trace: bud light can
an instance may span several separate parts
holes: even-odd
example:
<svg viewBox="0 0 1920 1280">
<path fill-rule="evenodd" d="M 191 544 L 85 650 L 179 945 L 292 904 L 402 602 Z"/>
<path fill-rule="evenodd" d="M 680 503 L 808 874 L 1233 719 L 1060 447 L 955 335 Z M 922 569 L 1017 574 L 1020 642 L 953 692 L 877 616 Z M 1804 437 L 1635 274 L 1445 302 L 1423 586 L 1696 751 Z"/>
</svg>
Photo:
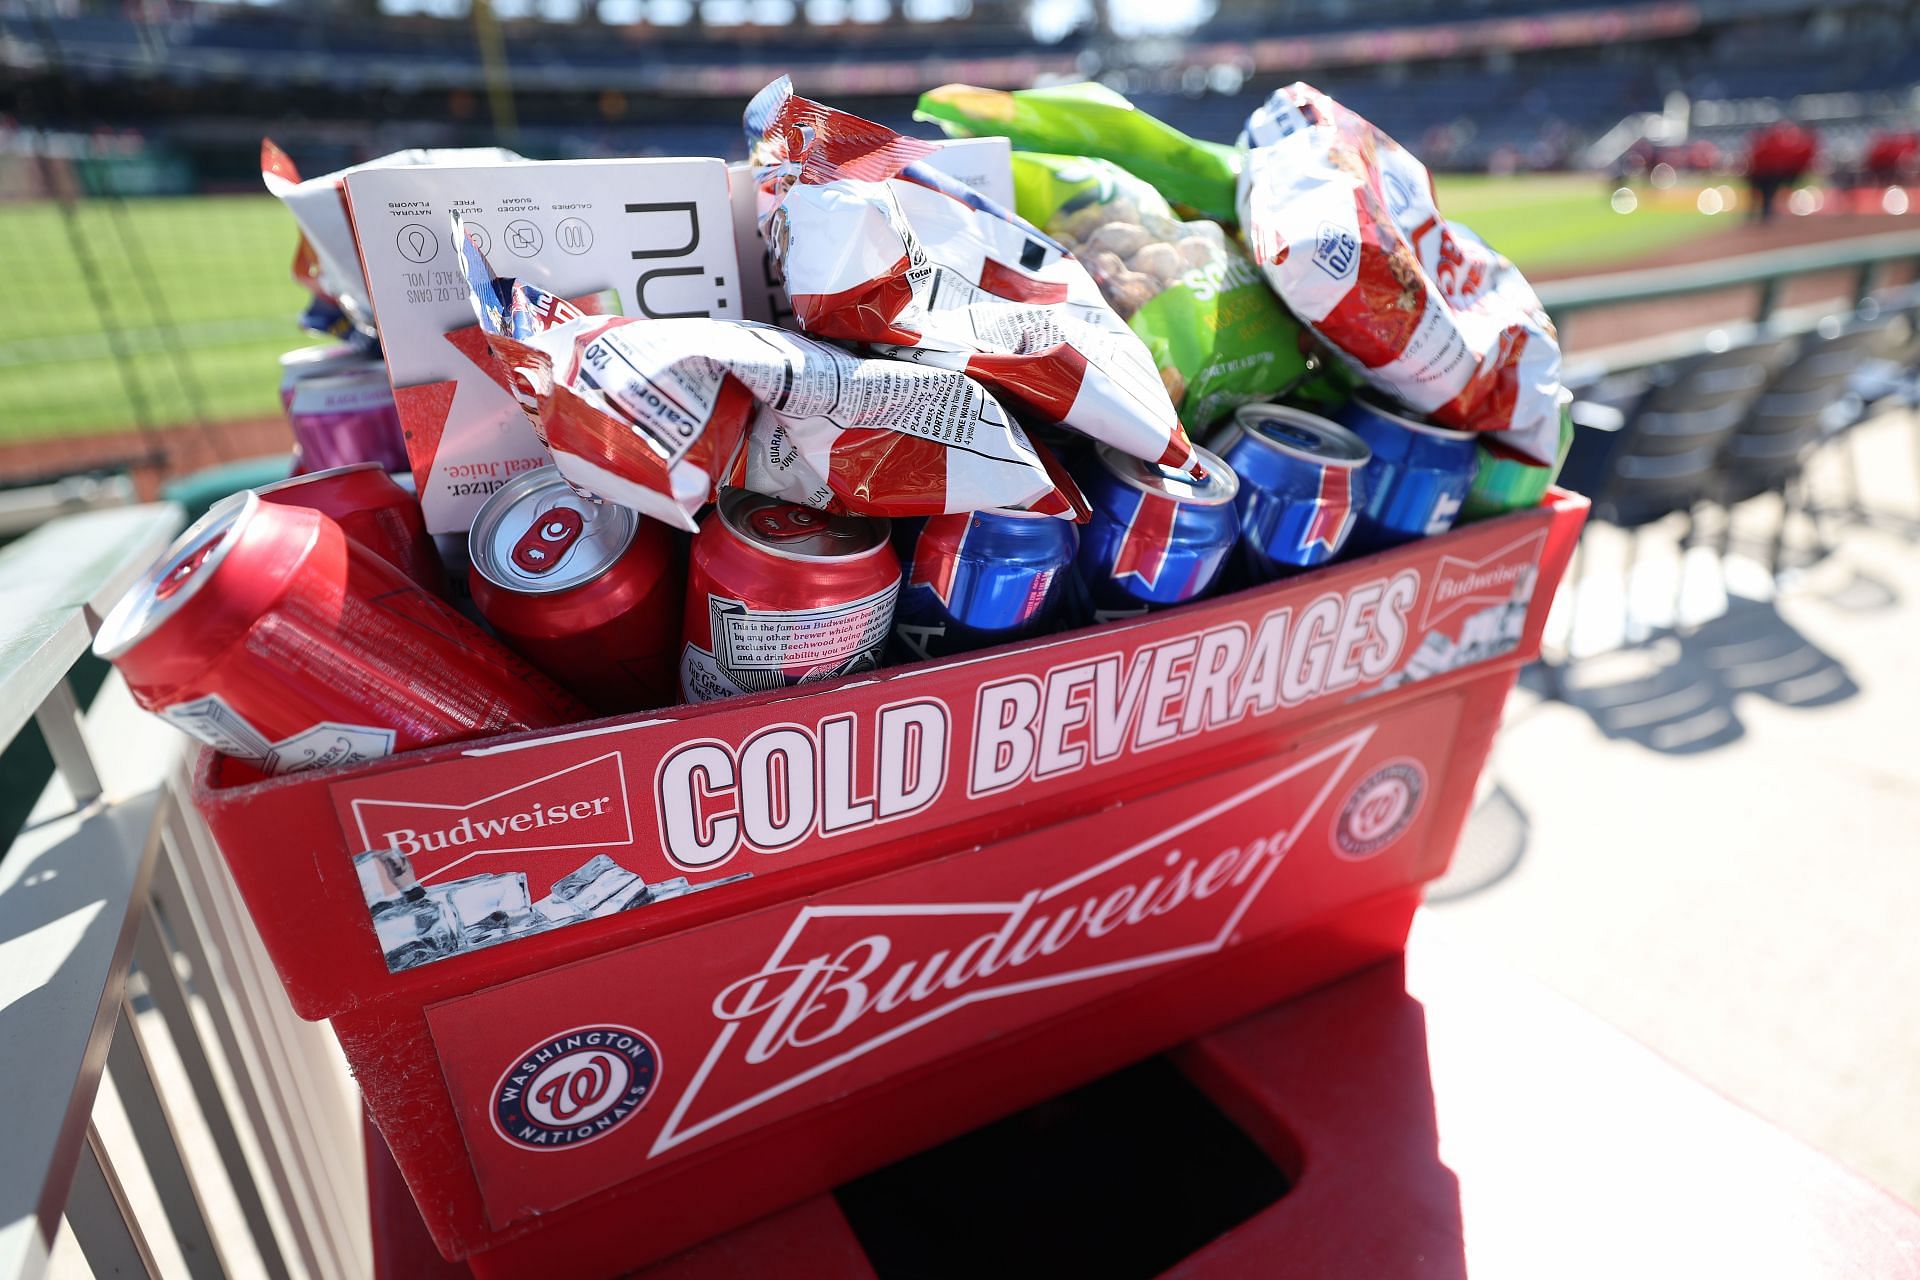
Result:
<svg viewBox="0 0 1920 1280">
<path fill-rule="evenodd" d="M 1359 393 L 1334 417 L 1368 445 L 1373 455 L 1362 476 L 1366 493 L 1351 539 L 1353 549 L 1364 552 L 1382 549 L 1450 530 L 1465 503 L 1477 465 L 1475 433 L 1439 427 L 1392 408 L 1365 393 Z"/>
<path fill-rule="evenodd" d="M 1052 516 L 1021 510 L 991 509 L 968 513 L 934 515 L 923 522 L 905 555 L 906 581 L 895 612 L 894 635 L 896 655 L 904 662 L 939 657 L 1048 633 L 1058 624 L 1078 536 L 1075 524 Z"/>
<path fill-rule="evenodd" d="M 1145 462 L 1101 444 L 1091 464 L 1081 468 L 1077 477 L 1091 509 L 1075 559 L 1075 577 L 1082 595 L 1077 613 L 1094 622 L 1133 616 L 1199 598 L 1213 588 L 1235 544 L 1239 526 L 1233 504 L 1239 487 L 1233 470 L 1215 454 L 1196 447 L 1195 454 L 1208 476 L 1197 480 L 1176 469 Z"/>
<path fill-rule="evenodd" d="M 1364 497 L 1363 470 L 1372 453 L 1356 434 L 1315 414 L 1276 405 L 1252 404 L 1240 407 L 1211 441 L 1213 449 L 1231 466 L 1240 484 L 1235 504 L 1240 526 L 1239 566 L 1247 581 L 1261 584 L 1334 559 L 1347 541 Z"/>
<path fill-rule="evenodd" d="M 832 514 L 745 490 L 724 489 L 694 538 L 689 570 L 680 665 L 681 688 L 686 701 L 695 703 L 818 681 L 878 668 L 890 630 L 902 576 L 886 519 Z"/>
</svg>

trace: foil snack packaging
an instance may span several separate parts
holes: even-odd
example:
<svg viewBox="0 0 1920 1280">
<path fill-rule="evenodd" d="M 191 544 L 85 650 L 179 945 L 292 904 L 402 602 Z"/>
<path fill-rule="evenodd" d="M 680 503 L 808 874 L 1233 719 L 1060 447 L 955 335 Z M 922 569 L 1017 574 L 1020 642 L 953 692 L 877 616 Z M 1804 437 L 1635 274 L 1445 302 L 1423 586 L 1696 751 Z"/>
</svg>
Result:
<svg viewBox="0 0 1920 1280">
<path fill-rule="evenodd" d="M 1243 141 L 1248 149 L 1239 191 L 1241 224 L 1249 250 L 1282 300 L 1368 383 L 1441 426 L 1496 433 L 1504 447 L 1539 464 L 1552 463 L 1559 436 L 1560 354 L 1555 331 L 1531 287 L 1509 261 L 1439 213 L 1429 173 L 1416 159 L 1368 121 L 1305 83 L 1279 89 L 1248 119 Z"/>
<path fill-rule="evenodd" d="M 1245 253 L 1216 222 L 1180 220 L 1158 190 L 1109 161 L 1017 151 L 1012 158 L 1018 213 L 1061 242 L 1083 263 L 1113 308 L 1145 342 L 1182 417 L 1195 431 L 1203 431 L 1240 405 L 1309 391 L 1303 384 L 1313 375 L 1301 326 L 1282 307 Z"/>
<path fill-rule="evenodd" d="M 1231 223 L 1237 216 L 1236 187 L 1243 159 L 1235 148 L 1193 138 L 1137 108 L 1126 97 L 1098 83 L 1088 82 L 1008 92 L 952 83 L 922 94 L 914 118 L 935 123 L 951 137 L 1007 136 L 1015 150 L 1107 159 L 1158 190 L 1164 198 L 1210 219 Z"/>
<path fill-rule="evenodd" d="M 661 319 L 590 315 L 529 283 L 497 278 L 456 217 L 454 227 L 475 312 L 509 387 L 566 480 L 582 491 L 684 529 L 696 529 L 695 515 L 723 483 L 833 512 L 911 517 L 1007 505 L 1074 519 L 1082 512 L 1070 480 L 1055 477 L 1022 430 L 986 390 L 958 372 L 899 361 L 867 359 L 762 323 L 695 318 Z"/>
<path fill-rule="evenodd" d="M 1147 347 L 1107 303 L 1088 272 L 1065 248 L 1029 223 L 925 163 L 936 144 L 898 135 L 880 125 L 795 96 L 784 76 L 755 96 L 744 119 L 759 162 L 763 236 L 784 283 L 795 321 L 803 331 L 930 367 L 966 372 L 1036 420 L 1059 424 L 1147 461 L 1199 474 L 1190 442 Z"/>
</svg>

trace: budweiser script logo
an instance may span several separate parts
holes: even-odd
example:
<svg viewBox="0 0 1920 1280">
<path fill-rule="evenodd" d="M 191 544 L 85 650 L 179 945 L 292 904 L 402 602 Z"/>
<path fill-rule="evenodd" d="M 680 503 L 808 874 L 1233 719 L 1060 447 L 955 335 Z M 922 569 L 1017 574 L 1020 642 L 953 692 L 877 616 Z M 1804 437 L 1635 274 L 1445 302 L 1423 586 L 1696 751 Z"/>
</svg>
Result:
<svg viewBox="0 0 1920 1280">
<path fill-rule="evenodd" d="M 1477 560 L 1468 560 L 1450 555 L 1442 556 L 1436 566 L 1434 583 L 1420 625 L 1421 630 L 1427 630 L 1454 613 L 1463 609 L 1501 603 L 1507 600 L 1517 579 L 1539 560 L 1547 532 L 1542 529 L 1504 546 Z"/>
<path fill-rule="evenodd" d="M 762 966 L 721 989 L 710 1008 L 721 1029 L 649 1153 L 656 1156 L 969 1007 L 1150 969 L 1223 949 L 1287 852 L 1312 822 L 1375 730 L 1368 725 L 1095 864 L 1003 902 L 822 903 L 801 908 Z M 941 1052 L 931 1039 L 889 1057 L 887 1070 L 902 1070 Z M 1003 1031 L 1046 1011 L 1037 1000 L 1032 1010 L 1004 1014 Z M 1073 845 L 1071 835 L 1058 833 L 1036 860 Z M 975 873 L 991 884 L 997 866 L 983 864 Z M 1006 850 L 1016 860 L 1039 845 Z"/>
<path fill-rule="evenodd" d="M 571 849 L 607 849 L 635 843 L 620 752 L 614 751 L 464 804 L 356 797 L 349 802 L 363 849 L 389 849 L 410 860 L 416 879 L 429 882 L 472 858 L 490 854 L 519 854 Z"/>
</svg>

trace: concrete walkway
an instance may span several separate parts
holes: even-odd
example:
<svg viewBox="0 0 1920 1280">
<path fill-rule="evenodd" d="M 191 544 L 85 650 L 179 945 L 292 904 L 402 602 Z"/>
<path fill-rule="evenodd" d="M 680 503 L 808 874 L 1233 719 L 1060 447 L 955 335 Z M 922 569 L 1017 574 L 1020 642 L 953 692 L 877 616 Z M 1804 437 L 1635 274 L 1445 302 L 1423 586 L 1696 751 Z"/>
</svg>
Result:
<svg viewBox="0 0 1920 1280">
<path fill-rule="evenodd" d="M 1534 676 L 1514 698 L 1457 863 L 1429 897 L 1444 932 L 1537 976 L 1715 1087 L 1912 1202 L 1920 1203 L 1920 469 L 1915 426 L 1902 416 L 1865 427 L 1857 440 L 1866 502 L 1878 527 L 1830 527 L 1838 550 L 1783 581 L 1777 593 L 1755 559 L 1735 558 L 1724 594 L 1707 552 L 1679 561 L 1675 528 L 1644 531 L 1631 587 L 1622 592 L 1625 537 L 1602 527 L 1590 541 L 1578 650 L 1618 645 L 1629 598 L 1639 642 L 1571 665 L 1567 701 L 1546 701 Z M 1764 498 L 1737 513 L 1735 549 L 1764 550 L 1776 509 Z M 1817 490 L 1838 501 L 1841 455 L 1820 457 Z M 1563 592 L 1556 624 L 1564 633 L 1568 601 Z"/>
</svg>

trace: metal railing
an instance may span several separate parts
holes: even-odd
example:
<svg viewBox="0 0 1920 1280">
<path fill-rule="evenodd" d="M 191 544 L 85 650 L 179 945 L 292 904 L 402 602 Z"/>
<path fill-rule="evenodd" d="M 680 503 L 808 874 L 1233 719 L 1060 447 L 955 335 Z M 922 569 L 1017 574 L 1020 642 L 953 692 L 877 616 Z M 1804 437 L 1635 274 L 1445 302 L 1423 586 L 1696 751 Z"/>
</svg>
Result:
<svg viewBox="0 0 1920 1280">
<path fill-rule="evenodd" d="M 358 1101 L 329 1031 L 294 1016 L 204 826 L 187 802 L 184 739 L 138 707 L 113 675 L 83 713 L 68 675 L 85 654 L 102 609 L 157 555 L 181 524 L 177 507 L 127 507 L 59 519 L 0 552 L 0 746 L 36 723 L 57 771 L 0 864 L 0 1078 L 8 1081 L 8 1117 L 0 1147 L 0 1280 L 36 1280 L 55 1262 L 67 1271 L 62 1220 L 92 1274 L 357 1278 L 371 1271 Z"/>
<path fill-rule="evenodd" d="M 1546 282 L 1536 287 L 1539 297 L 1559 328 L 1563 349 L 1575 354 L 1568 362 L 1609 372 L 1658 363 L 1706 349 L 1708 334 L 1747 331 L 1802 332 L 1835 312 L 1830 302 L 1786 311 L 1779 307 L 1783 283 L 1796 278 L 1852 271 L 1845 297 L 1856 307 L 1867 300 L 1884 281 L 1889 267 L 1910 263 L 1920 272 L 1920 231 L 1903 231 L 1723 258 L 1694 264 L 1620 272 Z M 1607 307 L 1743 289 L 1756 290 L 1753 305 L 1746 321 L 1725 322 L 1583 352 L 1577 347 L 1578 315 Z"/>
</svg>

